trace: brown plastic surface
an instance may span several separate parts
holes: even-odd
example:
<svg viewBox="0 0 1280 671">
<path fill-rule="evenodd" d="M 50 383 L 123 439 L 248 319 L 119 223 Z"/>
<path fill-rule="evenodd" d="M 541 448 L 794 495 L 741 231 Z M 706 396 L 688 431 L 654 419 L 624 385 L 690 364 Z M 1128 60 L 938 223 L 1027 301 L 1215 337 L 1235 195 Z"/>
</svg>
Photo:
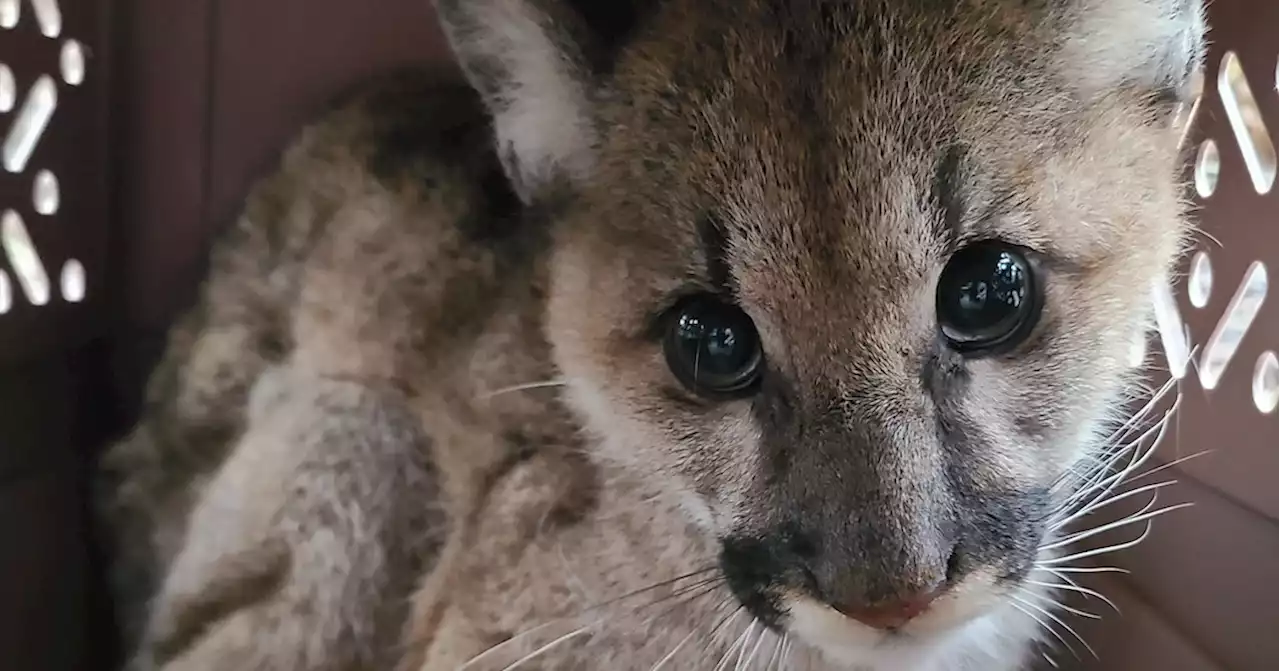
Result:
<svg viewBox="0 0 1280 671">
<path fill-rule="evenodd" d="M 0 207 L 20 210 L 50 273 L 55 298 L 45 307 L 28 306 L 14 285 L 14 307 L 0 318 L 0 536 L 9 539 L 0 561 L 0 668 L 39 671 L 104 668 L 111 660 L 80 642 L 112 625 L 87 605 L 83 478 L 74 461 L 101 444 L 101 434 L 86 429 L 95 413 L 122 403 L 142 379 L 102 379 L 108 357 L 132 360 L 139 348 L 152 347 L 174 313 L 190 300 L 210 235 L 228 222 L 251 180 L 269 167 L 287 138 L 331 98 L 366 74 L 403 62 L 448 63 L 428 0 L 62 0 L 63 28 L 60 39 L 42 37 L 32 21 L 31 0 L 22 0 L 22 20 L 15 30 L 0 30 L 0 61 L 13 68 L 21 96 L 39 72 L 57 73 L 60 42 L 73 36 L 89 48 L 86 80 L 77 87 L 61 86 L 58 110 L 27 171 L 17 176 L 0 171 Z M 1125 612 L 1094 622 L 1063 616 L 1099 652 L 1097 661 L 1068 633 L 1082 660 L 1065 653 L 1054 657 L 1062 667 L 1124 671 L 1259 671 L 1277 668 L 1277 414 L 1259 414 L 1250 398 L 1253 363 L 1262 351 L 1277 349 L 1277 185 L 1261 196 L 1252 188 L 1215 90 L 1217 62 L 1228 48 L 1240 54 L 1273 142 L 1280 136 L 1275 85 L 1277 6 L 1273 0 L 1215 0 L 1209 4 L 1213 43 L 1202 104 L 1189 139 L 1192 148 L 1213 137 L 1221 152 L 1221 176 L 1214 196 L 1196 201 L 1202 234 L 1194 240 L 1213 260 L 1216 283 L 1207 307 L 1191 306 L 1183 279 L 1174 290 L 1194 344 L 1204 345 L 1249 262 L 1265 262 L 1272 289 L 1219 386 L 1209 393 L 1199 387 L 1194 369 L 1182 383 L 1178 425 L 1159 452 L 1164 460 L 1210 448 L 1216 452 L 1172 469 L 1185 482 L 1163 498 L 1198 504 L 1160 519 L 1147 542 L 1114 558 L 1134 574 L 1097 585 L 1114 598 Z M 49 167 L 59 177 L 63 206 L 50 218 L 31 213 L 32 172 Z M 57 297 L 57 271 L 68 257 L 80 260 L 88 271 L 85 301 L 71 304 Z M 1163 360 L 1152 337 L 1151 380 L 1161 382 Z M 104 335 L 108 347 L 85 349 Z M 0 131 L 13 115 L 0 113 Z M 0 253 L 0 271 L 12 271 Z"/>
</svg>

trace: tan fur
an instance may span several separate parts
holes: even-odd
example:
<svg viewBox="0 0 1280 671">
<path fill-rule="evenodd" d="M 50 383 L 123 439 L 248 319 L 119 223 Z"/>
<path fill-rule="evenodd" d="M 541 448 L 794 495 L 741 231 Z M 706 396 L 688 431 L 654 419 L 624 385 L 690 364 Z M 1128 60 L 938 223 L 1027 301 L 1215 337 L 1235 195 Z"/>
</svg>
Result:
<svg viewBox="0 0 1280 671">
<path fill-rule="evenodd" d="M 565 4 L 551 0 L 440 0 L 441 17 L 467 74 L 493 120 L 493 141 L 470 94 L 409 74 L 375 86 L 304 132 L 279 169 L 250 195 L 243 219 L 219 245 L 201 303 L 178 327 L 151 387 L 147 417 L 104 461 L 105 512 L 122 548 L 116 574 L 128 621 L 136 623 L 154 591 L 139 658 L 164 652 L 172 669 L 386 669 L 387 619 L 408 580 L 420 580 L 396 655 L 399 671 L 500 670 L 532 653 L 519 668 L 618 670 L 749 668 L 989 671 L 1020 669 L 1044 630 L 1009 599 L 1030 586 L 1001 580 L 1010 557 L 981 555 L 961 582 L 897 639 L 858 625 L 802 591 L 781 591 L 782 617 L 767 629 L 741 608 L 722 577 L 722 544 L 739 535 L 767 537 L 788 505 L 811 513 L 824 539 L 860 548 L 868 531 L 839 518 L 847 510 L 889 521 L 903 561 L 889 569 L 867 561 L 865 585 L 916 585 L 932 568 L 930 533 L 978 499 L 1006 497 L 1006 521 L 1037 530 L 1029 554 L 1054 537 L 1038 525 L 1036 500 L 1093 456 L 1127 380 L 1123 362 L 1146 321 L 1148 288 L 1167 274 L 1183 236 L 1172 109 L 1158 99 L 1199 57 L 1198 8 L 1168 0 L 1121 0 L 1114 16 L 1100 2 L 979 0 L 955 3 L 671 0 L 651 9 L 623 48 L 612 53 Z M 933 286 L 955 243 L 997 236 L 1041 252 L 1049 265 L 1045 318 L 1017 357 L 967 362 L 974 384 L 943 399 L 972 425 L 962 440 L 938 439 L 939 400 L 922 392 L 917 366 L 934 333 Z M 650 324 L 675 295 L 712 284 L 697 225 L 710 213 L 723 223 L 737 296 L 795 401 L 780 420 L 747 399 L 714 404 L 691 396 L 672 378 Z M 954 144 L 965 147 L 959 242 L 941 240 L 929 191 L 938 156 Z M 783 493 L 768 479 L 771 421 L 795 432 L 786 449 L 831 459 Z M 283 384 L 281 405 L 249 412 L 251 387 Z M 1108 19 L 1151 23 L 1128 43 L 1110 33 L 1092 37 Z M 302 561 L 313 542 L 288 525 L 328 533 L 327 561 Z M 308 462 L 310 450 L 352 465 L 339 469 Z M 210 546 L 221 533 L 244 554 Z M 330 441 L 326 430 L 368 440 Z M 347 561 L 369 570 L 334 572 Z"/>
</svg>

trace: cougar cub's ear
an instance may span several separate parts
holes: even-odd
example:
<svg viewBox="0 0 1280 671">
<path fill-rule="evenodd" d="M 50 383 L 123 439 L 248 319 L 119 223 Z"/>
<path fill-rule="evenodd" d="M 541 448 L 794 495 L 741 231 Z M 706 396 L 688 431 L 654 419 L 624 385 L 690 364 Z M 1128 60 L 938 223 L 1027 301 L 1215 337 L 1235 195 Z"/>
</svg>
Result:
<svg viewBox="0 0 1280 671">
<path fill-rule="evenodd" d="M 437 12 L 452 48 L 472 86 L 478 91 L 493 118 L 497 151 L 516 192 L 528 203 L 540 190 L 558 179 L 578 180 L 590 169 L 594 130 L 587 103 L 591 96 L 586 26 L 565 2 L 558 0 L 436 0 Z"/>
<path fill-rule="evenodd" d="M 1120 88 L 1128 88 L 1170 105 L 1186 101 L 1194 94 L 1189 90 L 1193 74 L 1201 65 L 1205 48 L 1205 26 L 1203 0 L 1058 0 L 1060 24 L 1058 41 L 1062 66 L 1070 70 L 1069 76 L 1080 83 L 1084 95 L 1106 94 Z"/>
</svg>

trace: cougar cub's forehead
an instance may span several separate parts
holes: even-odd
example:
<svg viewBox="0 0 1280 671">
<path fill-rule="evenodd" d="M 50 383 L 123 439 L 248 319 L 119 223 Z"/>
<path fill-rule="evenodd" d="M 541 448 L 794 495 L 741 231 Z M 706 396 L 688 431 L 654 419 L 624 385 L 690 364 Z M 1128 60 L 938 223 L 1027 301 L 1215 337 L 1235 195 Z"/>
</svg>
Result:
<svg viewBox="0 0 1280 671">
<path fill-rule="evenodd" d="M 613 104 L 605 106 L 603 181 L 638 191 L 628 208 L 647 205 L 707 210 L 736 232 L 732 243 L 744 265 L 776 261 L 779 253 L 844 259 L 877 256 L 916 272 L 969 237 L 999 237 L 1033 248 L 1071 268 L 1095 267 L 1121 256 L 1126 264 L 1159 263 L 1173 245 L 1139 245 L 1177 215 L 1170 170 L 1175 166 L 1169 127 L 1156 122 L 1168 108 L 1147 91 L 1094 85 L 1087 71 L 1095 62 L 1054 44 L 1070 23 L 1066 17 L 1033 25 L 1021 2 L 758 2 L 675 2 L 659 15 L 618 66 Z M 696 213 L 665 210 L 658 219 L 692 237 Z M 1128 259 L 1136 246 L 1154 250 L 1148 258 Z"/>
<path fill-rule="evenodd" d="M 757 310 L 763 337 L 784 337 L 777 321 L 814 320 L 805 314 L 848 314 L 855 304 L 858 319 L 905 322 L 921 333 L 932 324 L 932 282 L 949 255 L 970 241 L 997 238 L 1032 249 L 1057 278 L 1049 293 L 1064 301 L 1056 312 L 1089 320 L 1131 321 L 1135 290 L 1161 273 L 1178 244 L 1172 129 L 1160 121 L 1171 106 L 1148 91 L 1116 85 L 1101 89 L 1081 70 L 1099 64 L 1055 44 L 1071 21 L 1033 23 L 1020 2 L 757 2 L 673 2 L 657 15 L 619 62 L 602 112 L 602 140 L 589 225 L 592 237 L 641 261 L 646 274 L 628 274 L 627 297 L 647 302 L 693 276 L 714 284 L 715 267 L 734 283 L 735 299 Z M 811 342 L 839 340 L 847 324 L 831 322 L 832 333 L 807 333 Z M 1072 292 L 1087 292 L 1088 310 L 1068 302 Z"/>
</svg>

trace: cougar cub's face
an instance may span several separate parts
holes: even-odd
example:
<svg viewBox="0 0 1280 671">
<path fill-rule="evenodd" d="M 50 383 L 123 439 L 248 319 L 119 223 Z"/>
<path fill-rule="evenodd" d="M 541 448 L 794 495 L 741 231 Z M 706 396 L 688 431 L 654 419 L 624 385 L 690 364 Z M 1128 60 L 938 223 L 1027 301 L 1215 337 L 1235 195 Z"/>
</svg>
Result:
<svg viewBox="0 0 1280 671">
<path fill-rule="evenodd" d="M 851 660 L 869 647 L 902 648 L 941 640 L 1005 604 L 1041 557 L 1071 469 L 1090 455 L 1120 399 L 1129 349 L 1144 327 L 1151 284 L 1162 279 L 1179 245 L 1180 215 L 1173 108 L 1199 52 L 1199 8 L 1173 0 L 924 2 L 911 0 L 695 2 L 669 2 L 651 13 L 614 61 L 601 68 L 584 41 L 565 9 L 524 6 L 537 30 L 523 44 L 540 68 L 494 58 L 468 71 L 494 106 L 499 146 L 516 183 L 532 201 L 540 184 L 570 185 L 556 237 L 548 328 L 573 401 L 599 436 L 604 457 L 622 462 L 679 498 L 692 519 L 720 543 L 719 567 L 736 597 L 759 619 Z M 454 44 L 480 51 L 477 25 L 453 16 Z M 490 3 L 491 19 L 521 3 Z M 546 25 L 571 26 L 548 37 Z"/>
</svg>

